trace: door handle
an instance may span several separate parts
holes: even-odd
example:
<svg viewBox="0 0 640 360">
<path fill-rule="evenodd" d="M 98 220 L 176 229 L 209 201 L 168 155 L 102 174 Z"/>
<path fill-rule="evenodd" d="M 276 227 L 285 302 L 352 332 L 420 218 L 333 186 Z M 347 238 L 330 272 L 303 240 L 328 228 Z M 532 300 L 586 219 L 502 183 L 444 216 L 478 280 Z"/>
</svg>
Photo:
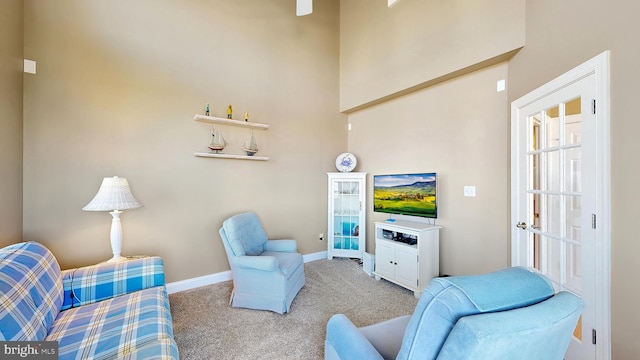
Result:
<svg viewBox="0 0 640 360">
<path fill-rule="evenodd" d="M 524 230 L 527 228 L 527 224 L 524 222 L 519 222 L 516 224 L 516 228 L 517 227 Z"/>
</svg>

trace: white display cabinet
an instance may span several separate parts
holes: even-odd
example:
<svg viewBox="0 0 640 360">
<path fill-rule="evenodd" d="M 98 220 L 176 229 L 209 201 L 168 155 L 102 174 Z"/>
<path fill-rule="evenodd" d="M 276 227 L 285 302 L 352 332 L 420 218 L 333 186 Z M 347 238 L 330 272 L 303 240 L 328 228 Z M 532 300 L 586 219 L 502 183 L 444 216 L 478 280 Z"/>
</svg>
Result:
<svg viewBox="0 0 640 360">
<path fill-rule="evenodd" d="M 365 198 L 366 184 L 366 173 L 362 172 L 347 173 L 343 172 L 327 173 L 328 177 L 328 259 L 335 257 L 363 258 L 366 240 L 365 232 L 366 228 L 365 217 L 366 211 Z"/>
<path fill-rule="evenodd" d="M 419 297 L 421 293 L 433 278 L 439 276 L 439 226 L 414 222 L 397 220 L 393 222 L 375 222 L 375 269 L 374 274 L 377 281 L 383 278 L 413 291 L 415 296 Z"/>
</svg>

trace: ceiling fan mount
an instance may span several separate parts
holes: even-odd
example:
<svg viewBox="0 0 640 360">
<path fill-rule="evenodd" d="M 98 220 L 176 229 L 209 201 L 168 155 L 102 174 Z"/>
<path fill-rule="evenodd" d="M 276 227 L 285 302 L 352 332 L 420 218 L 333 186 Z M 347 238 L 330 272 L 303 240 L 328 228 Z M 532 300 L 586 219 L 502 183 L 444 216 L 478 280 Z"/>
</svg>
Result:
<svg viewBox="0 0 640 360">
<path fill-rule="evenodd" d="M 297 1 L 296 5 L 296 15 L 298 16 L 302 16 L 311 14 L 313 10 L 313 7 L 312 0 L 295 0 Z"/>
</svg>

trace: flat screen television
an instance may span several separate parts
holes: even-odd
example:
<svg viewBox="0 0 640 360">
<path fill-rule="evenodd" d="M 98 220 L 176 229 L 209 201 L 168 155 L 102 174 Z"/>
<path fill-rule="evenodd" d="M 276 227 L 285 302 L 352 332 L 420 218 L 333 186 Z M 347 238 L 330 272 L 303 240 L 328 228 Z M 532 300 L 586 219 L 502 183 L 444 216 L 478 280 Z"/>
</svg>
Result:
<svg viewBox="0 0 640 360">
<path fill-rule="evenodd" d="M 437 173 L 419 173 L 411 174 L 373 175 L 374 186 L 373 193 L 373 208 L 374 212 L 422 217 L 427 218 L 437 218 Z"/>
</svg>

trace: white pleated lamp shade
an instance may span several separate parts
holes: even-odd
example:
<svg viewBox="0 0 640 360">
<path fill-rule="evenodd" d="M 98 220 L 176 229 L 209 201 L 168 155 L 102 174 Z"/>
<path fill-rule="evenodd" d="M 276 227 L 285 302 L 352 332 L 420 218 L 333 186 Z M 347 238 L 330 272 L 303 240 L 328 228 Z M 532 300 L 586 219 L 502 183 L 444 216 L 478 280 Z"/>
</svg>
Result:
<svg viewBox="0 0 640 360">
<path fill-rule="evenodd" d="M 115 176 L 113 177 L 105 177 L 95 197 L 84 207 L 81 209 L 88 211 L 108 211 L 132 209 L 141 207 L 131 192 L 127 179 Z"/>
</svg>

